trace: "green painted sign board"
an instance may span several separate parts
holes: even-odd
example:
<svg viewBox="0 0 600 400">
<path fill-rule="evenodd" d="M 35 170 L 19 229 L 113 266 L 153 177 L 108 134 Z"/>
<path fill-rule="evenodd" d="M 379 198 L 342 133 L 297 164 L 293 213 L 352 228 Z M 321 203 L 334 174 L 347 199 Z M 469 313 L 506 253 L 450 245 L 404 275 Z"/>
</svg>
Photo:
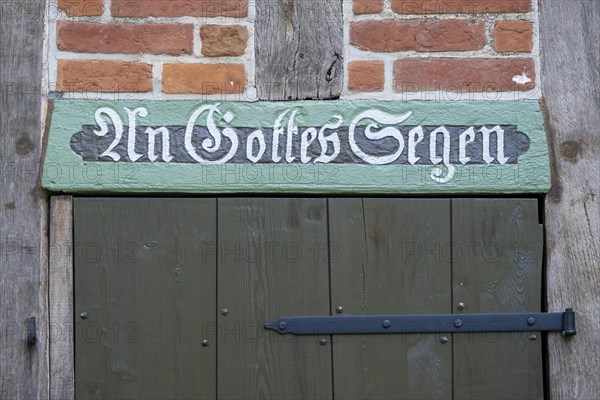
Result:
<svg viewBox="0 0 600 400">
<path fill-rule="evenodd" d="M 412 102 L 360 100 L 277 102 L 155 101 L 113 101 L 57 100 L 54 105 L 43 171 L 42 185 L 49 190 L 70 193 L 188 193 L 211 194 L 227 193 L 428 194 L 489 194 L 542 193 L 549 191 L 550 181 L 548 152 L 542 117 L 537 101 L 455 102 Z"/>
</svg>

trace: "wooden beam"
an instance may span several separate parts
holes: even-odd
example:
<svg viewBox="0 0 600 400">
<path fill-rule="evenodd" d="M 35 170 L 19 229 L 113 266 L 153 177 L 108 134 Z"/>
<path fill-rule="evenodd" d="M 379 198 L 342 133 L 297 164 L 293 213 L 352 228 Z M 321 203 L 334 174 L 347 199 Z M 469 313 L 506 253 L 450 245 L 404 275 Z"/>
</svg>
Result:
<svg viewBox="0 0 600 400">
<path fill-rule="evenodd" d="M 568 340 L 557 334 L 549 334 L 549 374 L 550 396 L 554 399 L 586 399 L 597 398 L 600 391 L 598 345 L 598 333 L 600 329 L 600 230 L 600 181 L 598 177 L 600 170 L 600 115 L 598 111 L 600 78 L 600 53 L 597 46 L 600 41 L 600 9 L 596 0 L 540 1 L 540 36 L 542 40 L 542 87 L 547 113 L 546 123 L 550 144 L 552 172 L 552 188 L 546 199 L 547 275 L 548 310 L 559 311 L 572 306 L 577 313 L 577 335 Z"/>
<path fill-rule="evenodd" d="M 550 186 L 548 151 L 542 113 L 538 101 L 401 102 L 359 100 L 272 102 L 228 102 L 214 106 L 215 115 L 226 110 L 234 116 L 231 123 L 237 148 L 224 139 L 215 155 L 207 154 L 198 143 L 195 156 L 191 155 L 177 131 L 185 128 L 198 102 L 184 100 L 143 102 L 148 113 L 143 124 L 159 129 L 169 121 L 168 135 L 171 160 L 167 163 L 162 157 L 150 162 L 149 147 L 136 147 L 141 159 L 132 161 L 123 142 L 113 149 L 115 135 L 99 136 L 93 133 L 97 110 L 107 107 L 123 115 L 125 107 L 139 107 L 139 103 L 63 99 L 55 102 L 45 161 L 43 186 L 50 190 L 67 193 L 143 192 L 152 195 L 159 193 L 191 193 L 220 195 L 225 193 L 352 194 L 382 195 L 387 194 L 451 194 L 546 193 Z M 446 136 L 430 134 L 441 127 L 449 136 L 447 160 L 435 168 L 432 164 L 442 153 L 435 155 L 426 139 L 417 146 L 409 140 L 407 131 L 417 124 L 427 138 L 432 137 L 441 146 Z M 459 136 L 468 131 L 496 125 L 503 126 L 502 149 L 492 139 L 486 146 L 480 133 L 470 145 L 463 144 L 467 161 L 459 163 Z M 375 140 L 366 137 L 364 124 L 371 119 L 386 128 L 387 139 Z M 396 140 L 389 136 L 401 134 L 391 124 L 393 120 L 407 127 Z M 207 124 L 211 117 L 201 116 L 196 123 Z M 417 158 L 412 161 L 409 156 L 411 145 Z M 508 162 L 500 165 L 497 160 L 508 156 Z M 205 160 L 224 163 L 207 166 Z M 385 123 L 383 114 L 392 119 Z M 118 116 L 114 122 L 123 123 Z"/>
<path fill-rule="evenodd" d="M 343 37 L 342 0 L 308 1 L 304 0 L 256 0 L 255 40 L 256 62 L 256 82 L 259 100 L 282 100 L 325 99 L 338 98 L 342 90 L 343 75 L 342 71 Z"/>
<path fill-rule="evenodd" d="M 74 352 L 73 329 L 73 219 L 72 196 L 55 196 L 51 198 L 50 211 L 50 217 L 49 276 L 49 313 L 50 327 L 49 331 L 50 341 L 50 399 L 57 399 L 66 400 L 74 398 Z"/>
<path fill-rule="evenodd" d="M 0 399 L 35 399 L 48 398 L 47 286 L 46 220 L 47 216 L 46 195 L 40 188 L 38 184 L 42 138 L 41 129 L 41 93 L 45 8 L 45 1 L 26 0 L 17 2 L 1 2 L 0 9 L 0 249 Z M 36 317 L 37 341 L 28 345 L 24 321 L 29 317 Z"/>
</svg>

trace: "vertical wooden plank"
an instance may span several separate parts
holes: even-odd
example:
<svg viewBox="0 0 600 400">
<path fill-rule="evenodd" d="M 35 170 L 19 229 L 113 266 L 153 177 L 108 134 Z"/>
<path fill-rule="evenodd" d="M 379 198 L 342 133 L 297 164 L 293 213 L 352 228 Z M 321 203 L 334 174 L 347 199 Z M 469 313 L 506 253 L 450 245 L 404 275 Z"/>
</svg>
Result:
<svg viewBox="0 0 600 400">
<path fill-rule="evenodd" d="M 452 199 L 453 281 L 453 303 L 455 313 L 541 312 L 541 293 L 543 242 L 543 231 L 539 221 L 537 200 L 531 199 Z M 540 333 L 520 333 L 501 333 L 455 334 L 453 351 L 454 395 L 456 399 L 543 399 L 543 369 Z M 459 307 L 459 303 L 464 303 L 464 310 Z"/>
<path fill-rule="evenodd" d="M 342 0 L 322 0 L 318 1 L 292 0 L 273 1 L 269 0 L 256 0 L 255 41 L 256 63 L 256 82 L 259 100 L 280 100 L 325 99 L 338 98 L 341 92 L 343 75 L 342 70 L 343 39 Z"/>
<path fill-rule="evenodd" d="M 74 211 L 75 247 L 76 379 L 76 398 L 131 399 L 201 398 L 211 399 L 215 397 L 215 362 L 216 350 L 214 333 L 216 300 L 215 285 L 216 266 L 214 253 L 207 251 L 216 242 L 216 199 L 129 199 L 76 198 Z M 202 339 L 208 339 L 208 346 L 202 346 Z M 79 318 L 85 311 L 87 319 Z"/>
<path fill-rule="evenodd" d="M 420 199 L 329 199 L 331 254 L 331 277 L 332 307 L 343 306 L 343 315 L 433 313 L 448 313 L 450 309 L 451 272 L 450 253 L 450 200 Z M 442 342 L 443 334 L 422 334 L 418 335 L 380 335 L 334 336 L 333 346 L 335 397 L 341 399 L 427 399 L 452 397 L 452 378 L 451 344 Z"/>
<path fill-rule="evenodd" d="M 567 340 L 559 334 L 548 334 L 550 397 L 554 399 L 585 399 L 598 398 L 600 391 L 600 380 L 598 376 L 600 365 L 598 332 L 600 332 L 600 251 L 599 235 L 600 229 L 600 209 L 599 205 L 600 187 L 600 136 L 598 132 L 600 124 L 599 104 L 600 66 L 600 7 L 596 0 L 540 1 L 541 70 L 542 86 L 546 111 L 546 126 L 550 149 L 552 173 L 552 187 L 546 198 L 545 206 L 547 247 L 547 287 L 548 307 L 549 311 L 560 311 L 572 306 L 577 314 L 577 335 Z"/>
<path fill-rule="evenodd" d="M 49 318 L 50 326 L 49 330 L 50 380 L 50 399 L 56 399 L 65 400 L 74 399 L 75 390 L 74 381 L 74 353 L 73 296 L 73 210 L 72 206 L 73 198 L 69 196 L 52 196 L 50 205 L 49 256 Z"/>
<path fill-rule="evenodd" d="M 0 225 L 0 399 L 24 399 L 47 398 L 48 394 L 47 285 L 47 199 L 45 194 L 38 186 L 39 167 L 42 143 L 41 120 L 41 93 L 45 1 L 24 0 L 12 2 L 0 1 Z M 25 321 L 30 315 L 36 318 L 39 338 L 35 344 L 27 345 Z"/>
<path fill-rule="evenodd" d="M 327 253 L 327 215 L 325 199 L 230 199 L 218 199 L 218 298 L 219 310 L 228 309 L 228 315 L 219 314 L 218 385 L 218 399 L 258 398 L 263 399 L 326 399 L 332 397 L 330 345 L 319 345 L 319 337 L 307 336 L 284 336 L 264 329 L 263 324 L 284 315 L 329 315 L 329 277 Z"/>
</svg>

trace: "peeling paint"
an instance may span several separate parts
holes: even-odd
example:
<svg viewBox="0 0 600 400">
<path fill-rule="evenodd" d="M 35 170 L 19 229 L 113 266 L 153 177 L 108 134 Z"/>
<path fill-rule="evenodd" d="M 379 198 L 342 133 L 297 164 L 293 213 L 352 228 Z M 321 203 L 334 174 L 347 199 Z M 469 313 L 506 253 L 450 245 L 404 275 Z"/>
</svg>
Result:
<svg viewBox="0 0 600 400">
<path fill-rule="evenodd" d="M 524 73 L 521 75 L 517 75 L 512 78 L 512 79 L 515 83 L 523 85 L 529 83 L 533 81 Z"/>
<path fill-rule="evenodd" d="M 387 194 L 430 193 L 434 194 L 481 193 L 546 193 L 550 187 L 548 150 L 541 112 L 538 101 L 498 102 L 428 102 L 362 101 L 229 102 L 216 104 L 194 101 L 129 101 L 125 102 L 60 100 L 55 103 L 41 184 L 47 189 L 72 193 L 110 192 L 149 193 L 339 193 Z M 83 129 L 92 129 L 99 123 L 93 119 L 97 110 L 109 107 L 118 111 L 119 131 L 135 132 L 131 120 L 126 128 L 124 120 L 137 112 L 140 119 L 138 125 L 151 132 L 164 131 L 189 124 L 188 117 L 194 109 L 218 105 L 222 114 L 211 129 L 228 135 L 229 141 L 221 142 L 233 156 L 225 162 L 220 159 L 223 154 L 204 154 L 205 158 L 213 155 L 223 162 L 174 162 L 170 151 L 181 145 L 175 135 L 161 162 L 156 162 L 155 133 L 145 147 L 127 137 L 127 158 L 117 162 L 86 158 L 73 151 L 70 145 L 72 137 Z M 330 125 L 334 114 L 340 122 L 331 128 L 333 137 L 324 136 L 320 144 L 339 141 L 338 151 L 344 150 L 340 143 L 352 142 L 357 138 L 350 135 L 356 115 L 375 109 L 393 115 L 411 114 L 411 121 L 404 123 L 368 124 L 370 137 L 361 138 L 361 143 L 376 142 L 387 137 L 395 137 L 392 150 L 398 153 L 398 162 L 383 163 L 347 161 L 336 163 L 316 161 L 321 157 L 330 155 L 307 152 L 319 127 Z M 267 162 L 254 154 L 244 133 L 252 131 L 251 140 L 284 130 L 282 123 L 272 123 L 293 109 L 298 121 L 288 125 L 284 162 L 280 153 Z M 511 163 L 507 158 L 511 150 L 498 135 L 494 141 L 486 135 L 486 129 L 505 130 L 509 128 L 521 132 L 529 138 L 529 149 Z M 484 150 L 483 164 L 467 159 L 475 155 L 461 150 L 460 140 L 456 142 L 458 153 L 452 153 L 452 132 L 474 126 L 478 129 L 466 130 L 462 147 L 479 145 L 480 139 L 469 136 L 468 132 L 480 132 Z M 425 147 L 417 148 L 422 140 L 415 126 L 422 128 L 424 136 L 432 126 L 448 133 L 438 147 L 439 137 L 429 134 Z M 358 146 L 359 152 L 352 148 L 352 154 L 366 154 L 384 158 L 390 156 L 390 151 Z M 245 140 L 246 157 L 250 162 L 235 159 L 234 145 Z M 205 135 L 208 124 L 192 122 L 190 132 L 200 129 Z M 186 150 L 191 155 L 197 148 L 192 135 Z M 198 146 L 213 146 L 216 142 L 195 141 Z M 116 136 L 112 140 L 112 132 L 109 138 L 116 145 L 126 145 Z M 431 180 L 447 173 L 450 180 Z M 294 163 L 294 152 L 300 151 L 300 162 Z M 150 155 L 146 161 L 138 156 L 147 150 Z M 417 157 L 428 157 L 428 163 L 419 163 Z M 89 139 L 80 143 L 94 149 Z M 497 162 L 493 160 L 492 154 L 498 154 Z M 263 148 L 271 143 L 264 139 Z"/>
</svg>

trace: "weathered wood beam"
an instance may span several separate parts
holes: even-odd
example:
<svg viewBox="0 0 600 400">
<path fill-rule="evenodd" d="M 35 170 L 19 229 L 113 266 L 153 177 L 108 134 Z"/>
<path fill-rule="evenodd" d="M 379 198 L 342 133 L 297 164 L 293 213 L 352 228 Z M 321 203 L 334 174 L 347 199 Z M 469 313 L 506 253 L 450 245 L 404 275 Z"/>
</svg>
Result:
<svg viewBox="0 0 600 400">
<path fill-rule="evenodd" d="M 256 64 L 256 82 L 259 100 L 337 99 L 341 93 L 343 76 L 342 70 L 343 38 L 342 0 L 322 0 L 318 1 L 296 0 L 256 0 L 255 38 Z"/>
<path fill-rule="evenodd" d="M 577 336 L 567 340 L 559 335 L 549 334 L 549 374 L 550 396 L 554 399 L 596 399 L 600 391 L 598 345 L 598 333 L 600 329 L 600 228 L 600 153 L 600 93 L 600 73 L 598 67 L 600 63 L 600 9 L 596 0 L 540 1 L 540 36 L 542 40 L 542 87 L 547 113 L 546 123 L 550 146 L 552 173 L 552 188 L 546 199 L 547 275 L 548 310 L 553 311 L 573 307 L 577 313 Z"/>
<path fill-rule="evenodd" d="M 73 316 L 73 223 L 72 196 L 53 196 L 51 200 L 50 208 L 49 283 L 49 313 L 50 327 L 49 331 L 50 341 L 50 399 L 70 400 L 74 398 L 74 357 Z"/>
<path fill-rule="evenodd" d="M 45 1 L 26 0 L 17 2 L 1 2 L 0 7 L 0 355 L 0 399 L 48 399 L 47 282 L 47 244 L 46 240 L 47 218 L 46 194 L 38 186 L 42 138 L 41 129 L 41 94 L 45 8 Z M 28 343 L 25 320 L 30 317 L 36 317 L 37 337 L 35 343 Z"/>
</svg>

